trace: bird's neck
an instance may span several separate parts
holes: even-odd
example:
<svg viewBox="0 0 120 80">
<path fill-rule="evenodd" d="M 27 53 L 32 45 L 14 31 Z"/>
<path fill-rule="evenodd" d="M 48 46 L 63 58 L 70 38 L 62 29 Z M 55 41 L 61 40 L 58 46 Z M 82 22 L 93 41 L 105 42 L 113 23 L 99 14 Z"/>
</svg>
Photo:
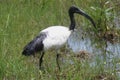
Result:
<svg viewBox="0 0 120 80">
<path fill-rule="evenodd" d="M 70 23 L 71 21 L 69 29 L 71 30 L 75 30 L 74 29 L 76 25 L 74 17 L 74 14 L 73 13 L 69 13 L 70 19 Z"/>
</svg>

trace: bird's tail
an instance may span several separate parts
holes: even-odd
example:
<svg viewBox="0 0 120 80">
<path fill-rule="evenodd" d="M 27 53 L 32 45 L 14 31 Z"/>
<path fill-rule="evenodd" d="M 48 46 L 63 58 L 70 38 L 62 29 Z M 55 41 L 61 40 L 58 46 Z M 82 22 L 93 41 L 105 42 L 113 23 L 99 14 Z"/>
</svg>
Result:
<svg viewBox="0 0 120 80">
<path fill-rule="evenodd" d="M 33 55 L 37 52 L 42 51 L 44 47 L 43 42 L 44 37 L 45 39 L 45 35 L 41 34 L 35 38 L 26 45 L 23 50 L 22 54 L 26 56 Z"/>
</svg>

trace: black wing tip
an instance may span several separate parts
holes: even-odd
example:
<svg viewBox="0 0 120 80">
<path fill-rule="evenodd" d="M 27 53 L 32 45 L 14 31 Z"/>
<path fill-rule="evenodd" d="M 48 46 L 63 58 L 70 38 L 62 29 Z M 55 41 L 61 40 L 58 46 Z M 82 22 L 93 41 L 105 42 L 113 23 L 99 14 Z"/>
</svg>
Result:
<svg viewBox="0 0 120 80">
<path fill-rule="evenodd" d="M 28 56 L 34 54 L 33 41 L 30 42 L 23 48 L 22 55 Z"/>
<path fill-rule="evenodd" d="M 44 46 L 42 42 L 45 38 L 46 37 L 45 33 L 41 33 L 41 34 L 37 36 L 25 46 L 23 50 L 22 55 L 29 56 L 29 55 L 33 55 L 37 52 L 39 52 L 43 50 Z"/>
</svg>

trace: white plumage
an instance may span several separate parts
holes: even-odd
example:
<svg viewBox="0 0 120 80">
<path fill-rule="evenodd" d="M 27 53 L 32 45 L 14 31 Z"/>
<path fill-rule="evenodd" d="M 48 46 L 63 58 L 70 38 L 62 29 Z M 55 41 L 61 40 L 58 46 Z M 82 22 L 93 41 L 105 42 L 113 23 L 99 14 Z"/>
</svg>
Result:
<svg viewBox="0 0 120 80">
<path fill-rule="evenodd" d="M 69 28 L 62 26 L 52 26 L 48 28 L 41 31 L 40 34 L 42 32 L 46 33 L 47 37 L 45 38 L 43 42 L 44 46 L 44 48 L 45 50 L 50 48 L 55 47 L 57 49 L 58 49 L 65 44 L 67 40 L 71 33 L 71 30 L 70 32 Z"/>
<path fill-rule="evenodd" d="M 77 50 L 77 49 L 79 46 L 79 44 L 77 44 L 79 41 L 80 39 L 78 34 L 77 36 L 77 33 L 75 29 L 75 25 L 76 25 L 74 17 L 74 13 L 77 13 L 85 17 L 90 20 L 94 27 L 96 27 L 94 22 L 92 18 L 84 12 L 76 7 L 75 6 L 71 6 L 73 7 L 70 7 L 69 11 L 68 9 L 71 24 L 70 24 L 69 28 L 62 26 L 52 26 L 45 29 L 41 31 L 40 32 L 38 36 L 37 36 L 25 46 L 23 51 L 22 54 L 26 56 L 33 55 L 35 55 L 36 52 L 41 52 L 41 56 L 39 60 L 39 66 L 41 70 L 41 65 L 43 61 L 44 51 L 48 50 L 49 49 L 54 47 L 57 50 L 64 45 L 68 40 L 68 43 L 73 50 Z M 60 67 L 58 63 L 58 58 L 59 56 L 57 51 L 55 52 L 57 52 L 57 56 L 56 58 L 57 64 L 60 70 Z"/>
</svg>

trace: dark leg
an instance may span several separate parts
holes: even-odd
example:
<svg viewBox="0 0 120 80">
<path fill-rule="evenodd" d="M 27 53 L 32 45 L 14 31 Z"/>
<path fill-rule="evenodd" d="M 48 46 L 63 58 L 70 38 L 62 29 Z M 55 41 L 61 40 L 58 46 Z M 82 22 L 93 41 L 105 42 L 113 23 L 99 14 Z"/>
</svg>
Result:
<svg viewBox="0 0 120 80">
<path fill-rule="evenodd" d="M 40 58 L 39 61 L 39 68 L 41 71 L 41 66 L 43 61 L 44 51 L 40 52 L 42 53 Z"/>
<path fill-rule="evenodd" d="M 61 55 L 57 54 L 56 59 L 57 64 L 59 71 L 60 69 L 59 60 L 59 56 Z"/>
</svg>

